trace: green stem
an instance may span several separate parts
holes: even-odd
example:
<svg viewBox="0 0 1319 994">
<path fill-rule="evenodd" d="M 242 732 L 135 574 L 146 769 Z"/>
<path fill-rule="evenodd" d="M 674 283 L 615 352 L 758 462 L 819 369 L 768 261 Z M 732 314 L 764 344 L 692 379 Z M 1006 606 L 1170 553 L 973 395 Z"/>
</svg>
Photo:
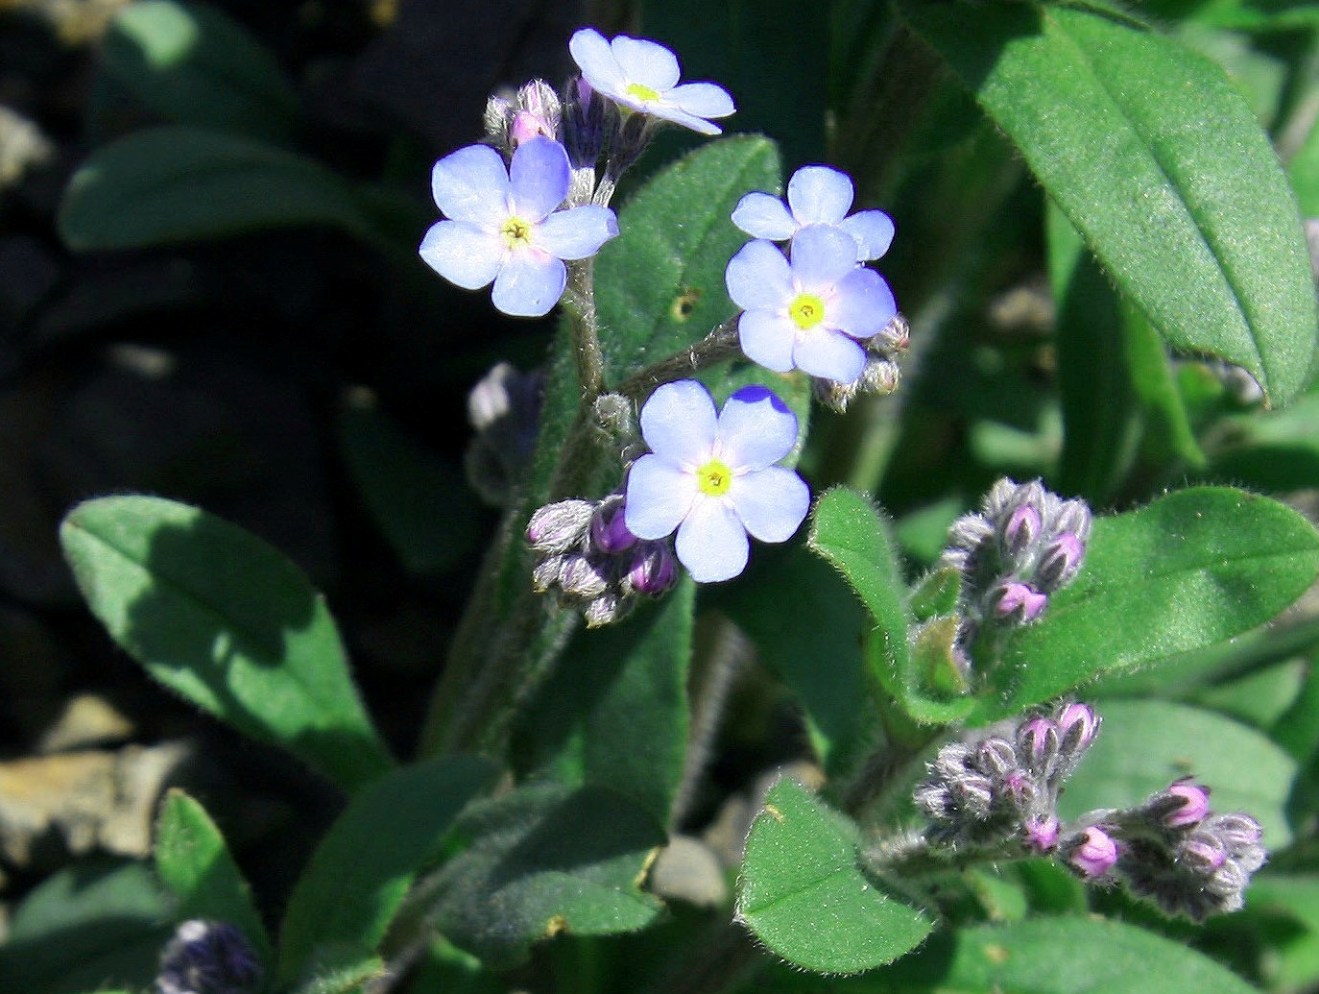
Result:
<svg viewBox="0 0 1319 994">
<path fill-rule="evenodd" d="M 739 314 L 729 318 L 711 331 L 704 339 L 692 346 L 652 365 L 624 381 L 615 391 L 633 400 L 639 402 L 658 386 L 696 373 L 710 366 L 740 354 L 737 330 Z"/>
</svg>

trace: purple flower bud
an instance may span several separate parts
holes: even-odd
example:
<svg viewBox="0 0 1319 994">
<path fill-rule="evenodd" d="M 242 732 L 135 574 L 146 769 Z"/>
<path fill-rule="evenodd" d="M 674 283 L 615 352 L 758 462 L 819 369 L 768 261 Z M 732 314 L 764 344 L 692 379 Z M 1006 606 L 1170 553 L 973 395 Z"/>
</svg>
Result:
<svg viewBox="0 0 1319 994">
<path fill-rule="evenodd" d="M 1199 875 L 1209 876 L 1219 869 L 1229 858 L 1229 853 L 1220 840 L 1210 833 L 1204 832 L 1197 832 L 1181 844 L 1177 851 L 1177 861 Z"/>
<path fill-rule="evenodd" d="M 1179 781 L 1172 784 L 1165 793 L 1154 801 L 1165 811 L 1160 820 L 1164 826 L 1170 828 L 1181 828 L 1199 823 L 1207 816 L 1209 809 L 1209 789 L 1189 781 Z M 1174 800 L 1179 801 L 1174 808 Z"/>
<path fill-rule="evenodd" d="M 162 951 L 159 971 L 155 987 L 157 994 L 251 994 L 261 984 L 262 970 L 248 942 L 239 930 L 227 923 L 195 919 L 181 923 Z"/>
<path fill-rule="evenodd" d="M 1213 816 L 1207 820 L 1205 827 L 1216 834 L 1235 856 L 1249 847 L 1258 846 L 1262 838 L 1262 828 L 1257 820 L 1248 814 L 1240 813 L 1228 813 Z"/>
<path fill-rule="evenodd" d="M 1028 848 L 1037 853 L 1044 853 L 1052 851 L 1057 845 L 1060 828 L 1059 821 L 1056 816 L 1051 815 L 1043 817 L 1028 818 L 1025 824 L 1025 842 Z"/>
<path fill-rule="evenodd" d="M 1093 880 L 1105 876 L 1118 861 L 1118 850 L 1116 842 L 1108 833 L 1096 826 L 1087 829 L 1069 845 L 1066 857 L 1068 865 L 1086 880 Z"/>
<path fill-rule="evenodd" d="M 674 558 L 666 542 L 660 541 L 644 542 L 637 550 L 626 578 L 633 591 L 649 597 L 660 597 L 677 583 L 678 573 Z"/>
<path fill-rule="evenodd" d="M 606 499 L 597 510 L 591 521 L 591 542 L 594 549 L 602 554 L 611 555 L 626 551 L 634 546 L 638 540 L 627 528 L 624 519 L 624 500 L 620 499 Z"/>
<path fill-rule="evenodd" d="M 1059 731 L 1060 747 L 1063 751 L 1070 753 L 1078 753 L 1088 748 L 1096 737 L 1101 719 L 1090 706 L 1080 702 L 1071 702 L 1061 708 L 1055 719 Z"/>
<path fill-rule="evenodd" d="M 1089 507 L 1083 500 L 1076 499 L 1061 502 L 1049 523 L 1052 532 L 1058 534 L 1070 532 L 1075 535 L 1083 545 L 1088 539 L 1092 524 L 1092 514 Z"/>
<path fill-rule="evenodd" d="M 1029 584 L 1013 581 L 1003 585 L 994 600 L 993 610 L 996 617 L 1007 623 L 1024 624 L 1036 620 L 1048 604 L 1048 596 L 1035 590 Z"/>
<path fill-rule="evenodd" d="M 1010 741 L 998 736 L 992 736 L 981 741 L 976 749 L 977 765 L 983 772 L 1002 778 L 1017 767 L 1018 761 L 1016 751 Z"/>
<path fill-rule="evenodd" d="M 571 499 L 548 504 L 534 512 L 527 527 L 526 538 L 537 552 L 552 554 L 563 553 L 581 544 L 587 535 L 596 505 L 593 501 Z"/>
<path fill-rule="evenodd" d="M 1053 721 L 1042 717 L 1035 717 L 1023 722 L 1017 729 L 1017 740 L 1032 769 L 1038 772 L 1043 772 L 1057 752 L 1059 745 L 1059 728 Z"/>
<path fill-rule="evenodd" d="M 975 774 L 967 774 L 949 783 L 949 792 L 958 809 L 970 817 L 978 820 L 987 818 L 993 806 L 994 798 L 993 782 L 987 777 Z"/>
<path fill-rule="evenodd" d="M 1042 528 L 1040 513 L 1032 506 L 1024 504 L 1016 507 L 1012 512 L 1002 531 L 1002 542 L 1004 550 L 1010 556 L 1018 556 L 1036 541 Z"/>
<path fill-rule="evenodd" d="M 1070 582 L 1079 569 L 1085 554 L 1085 547 L 1077 535 L 1071 532 L 1064 532 L 1053 540 L 1041 556 L 1035 575 L 1036 583 L 1052 591 Z"/>
</svg>

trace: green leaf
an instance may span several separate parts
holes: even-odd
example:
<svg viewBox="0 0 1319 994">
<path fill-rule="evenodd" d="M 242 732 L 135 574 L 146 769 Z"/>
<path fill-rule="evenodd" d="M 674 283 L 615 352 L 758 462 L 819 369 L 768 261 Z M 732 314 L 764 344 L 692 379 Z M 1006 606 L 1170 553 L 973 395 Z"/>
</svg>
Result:
<svg viewBox="0 0 1319 994">
<path fill-rule="evenodd" d="M 417 873 L 438 856 L 455 818 L 474 796 L 488 788 L 498 772 L 490 762 L 476 757 L 460 756 L 427 761 L 398 769 L 374 782 L 355 796 L 321 841 L 293 891 L 280 934 L 279 975 L 285 982 L 295 979 L 306 963 L 331 951 L 337 960 L 364 961 L 377 949 Z"/>
<path fill-rule="evenodd" d="M 882 687 L 895 696 L 906 714 L 919 723 L 946 723 L 957 719 L 971 708 L 970 700 L 941 700 L 933 693 L 926 675 L 916 670 L 908 643 L 909 615 L 906 600 L 907 593 L 887 524 L 866 496 L 854 490 L 839 487 L 826 492 L 816 502 L 808 541 L 812 549 L 839 570 L 869 610 L 877 628 L 869 634 L 870 651 L 867 656 L 872 673 Z"/>
<path fill-rule="evenodd" d="M 1287 941 L 1279 943 L 1280 948 L 1272 951 L 1277 960 L 1275 990 L 1302 990 L 1319 975 L 1319 876 L 1309 875 L 1283 876 L 1265 872 L 1253 878 L 1247 896 L 1247 914 L 1281 915 L 1300 926 L 1300 934 L 1290 934 Z"/>
<path fill-rule="evenodd" d="M 574 790 L 557 784 L 542 782 L 474 807 L 459 820 L 456 835 L 474 840 L 472 847 L 442 868 L 435 883 L 441 896 L 434 910 L 437 929 L 457 945 L 478 956 L 488 968 L 501 969 L 522 962 L 533 942 L 566 932 L 582 936 L 637 931 L 653 921 L 661 909 L 658 901 L 638 888 L 654 848 L 665 841 L 665 833 L 646 810 L 604 787 L 588 786 Z"/>
<path fill-rule="evenodd" d="M 762 137 L 738 137 L 709 142 L 659 173 L 619 213 L 620 236 L 606 244 L 597 258 L 595 269 L 601 344 L 611 385 L 648 364 L 692 345 L 737 311 L 725 289 L 724 274 L 728 261 L 749 238 L 731 224 L 730 215 L 740 197 L 750 190 L 776 191 L 781 181 L 778 154 L 773 143 Z"/>
<path fill-rule="evenodd" d="M 1284 807 L 1297 769 L 1297 762 L 1261 733 L 1219 714 L 1174 702 L 1151 700 L 1113 700 L 1101 704 L 1102 732 L 1071 779 L 1060 802 L 1059 813 L 1066 821 L 1092 809 L 1134 806 L 1180 777 L 1191 775 L 1211 789 L 1214 812 L 1244 811 L 1256 816 L 1265 830 L 1264 843 L 1271 849 L 1283 848 L 1292 840 Z"/>
<path fill-rule="evenodd" d="M 276 227 L 319 225 L 335 227 L 371 243 L 380 240 L 368 215 L 362 210 L 350 185 L 315 161 L 246 138 L 184 126 L 164 126 L 134 132 L 94 152 L 72 177 L 59 209 L 57 223 L 62 240 L 75 252 L 133 249 L 224 237 Z"/>
<path fill-rule="evenodd" d="M 171 122 L 233 132 L 254 138 L 287 142 L 294 129 L 299 100 L 272 54 L 219 9 L 203 3 L 181 3 L 170 0 L 142 0 L 120 9 L 112 20 L 100 47 L 102 70 L 154 112 Z"/>
<path fill-rule="evenodd" d="M 252 945 L 263 963 L 270 963 L 270 942 L 263 923 L 253 903 L 251 893 L 218 828 L 201 805 L 180 790 L 172 789 L 163 801 L 157 826 L 154 853 L 157 875 L 178 900 L 176 920 L 199 918 L 226 922 L 236 927 Z"/>
<path fill-rule="evenodd" d="M 0 970 L 6 989 L 27 994 L 74 994 L 116 985 L 141 990 L 155 977 L 160 949 L 171 935 L 169 904 L 146 864 L 134 862 L 86 859 L 46 877 L 14 911 L 0 955 Z"/>
<path fill-rule="evenodd" d="M 1039 917 L 1005 925 L 968 928 L 952 934 L 946 942 L 931 943 L 928 951 L 900 964 L 892 975 L 927 989 L 948 994 L 1094 994 L 1148 994 L 1153 991 L 1188 994 L 1257 994 L 1254 988 L 1219 964 L 1175 941 L 1135 926 L 1095 917 Z"/>
<path fill-rule="evenodd" d="M 1303 217 L 1310 218 L 1319 217 L 1319 120 L 1311 125 L 1305 142 L 1288 163 L 1288 174 L 1294 186 Z"/>
<path fill-rule="evenodd" d="M 514 747 L 515 763 L 526 770 L 551 765 L 562 780 L 608 786 L 643 806 L 660 824 L 667 824 L 683 769 L 689 725 L 687 683 L 692 647 L 695 584 L 686 576 L 658 605 L 643 605 L 626 621 L 599 629 L 579 631 L 564 654 L 564 665 L 559 666 L 532 703 Z M 637 745 L 619 748 L 624 742 Z"/>
<path fill-rule="evenodd" d="M 973 717 L 978 723 L 998 719 L 1076 688 L 1100 674 L 1156 665 L 1180 654 L 1215 645 L 1271 619 L 1300 596 L 1319 574 L 1319 536 L 1305 518 L 1278 502 L 1228 488 L 1201 487 L 1176 492 L 1134 512 L 1096 520 L 1083 567 L 1072 584 L 1054 595 L 1042 620 L 1009 635 L 1000 663 L 987 675 L 987 691 L 979 700 Z"/>
<path fill-rule="evenodd" d="M 933 925 L 922 912 L 889 897 L 862 873 L 858 865 L 859 832 L 853 823 L 825 807 L 800 785 L 787 778 L 779 780 L 766 796 L 765 807 L 752 826 L 747 840 L 736 915 L 769 950 L 799 967 L 819 973 L 846 974 L 864 971 L 891 961 L 915 948 L 929 933 Z"/>
<path fill-rule="evenodd" d="M 186 699 L 252 737 L 279 744 L 346 789 L 353 789 L 387 771 L 393 763 L 357 696 L 335 624 L 323 600 L 299 570 L 264 541 L 194 507 L 152 496 L 98 498 L 81 504 L 66 517 L 59 532 L 64 551 L 83 596 L 113 639 L 155 678 Z"/>
<path fill-rule="evenodd" d="M 907 4 L 903 7 L 914 28 L 946 59 L 991 118 L 1010 136 L 1041 183 L 1083 235 L 1110 275 L 1174 348 L 1212 354 L 1250 370 L 1276 405 L 1291 399 L 1306 383 L 1316 336 L 1315 297 L 1295 202 L 1269 143 L 1247 105 L 1215 64 L 1170 39 L 1082 9 L 1012 3 Z"/>
</svg>

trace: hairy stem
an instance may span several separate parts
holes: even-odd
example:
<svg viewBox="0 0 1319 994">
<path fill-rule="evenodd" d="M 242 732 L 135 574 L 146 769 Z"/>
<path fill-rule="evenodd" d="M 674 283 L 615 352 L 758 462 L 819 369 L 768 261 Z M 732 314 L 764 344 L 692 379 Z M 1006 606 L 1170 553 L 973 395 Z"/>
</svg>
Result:
<svg viewBox="0 0 1319 994">
<path fill-rule="evenodd" d="M 737 332 L 738 315 L 734 315 L 713 329 L 704 339 L 690 347 L 650 366 L 625 380 L 615 391 L 633 400 L 639 402 L 658 386 L 690 375 L 740 354 Z"/>
</svg>

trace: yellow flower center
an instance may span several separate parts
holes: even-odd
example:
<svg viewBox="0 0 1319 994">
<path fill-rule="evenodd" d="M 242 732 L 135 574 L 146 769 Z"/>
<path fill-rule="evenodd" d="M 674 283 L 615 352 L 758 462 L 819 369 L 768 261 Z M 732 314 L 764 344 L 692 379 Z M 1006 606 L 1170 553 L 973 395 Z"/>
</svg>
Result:
<svg viewBox="0 0 1319 994">
<path fill-rule="evenodd" d="M 696 474 L 699 489 L 704 494 L 715 497 L 725 495 L 730 488 L 733 474 L 727 464 L 718 459 L 712 459 L 697 469 Z"/>
<path fill-rule="evenodd" d="M 530 247 L 532 243 L 532 225 L 521 217 L 511 216 L 501 225 L 500 232 L 504 239 L 508 249 L 513 250 Z"/>
<path fill-rule="evenodd" d="M 627 95 L 632 97 L 643 103 L 649 103 L 657 101 L 661 98 L 658 91 L 642 84 L 636 82 L 628 84 L 626 91 Z"/>
<path fill-rule="evenodd" d="M 799 293 L 788 307 L 789 315 L 795 324 L 802 330 L 807 330 L 817 325 L 825 318 L 825 306 L 823 301 L 819 296 L 808 293 Z"/>
</svg>

